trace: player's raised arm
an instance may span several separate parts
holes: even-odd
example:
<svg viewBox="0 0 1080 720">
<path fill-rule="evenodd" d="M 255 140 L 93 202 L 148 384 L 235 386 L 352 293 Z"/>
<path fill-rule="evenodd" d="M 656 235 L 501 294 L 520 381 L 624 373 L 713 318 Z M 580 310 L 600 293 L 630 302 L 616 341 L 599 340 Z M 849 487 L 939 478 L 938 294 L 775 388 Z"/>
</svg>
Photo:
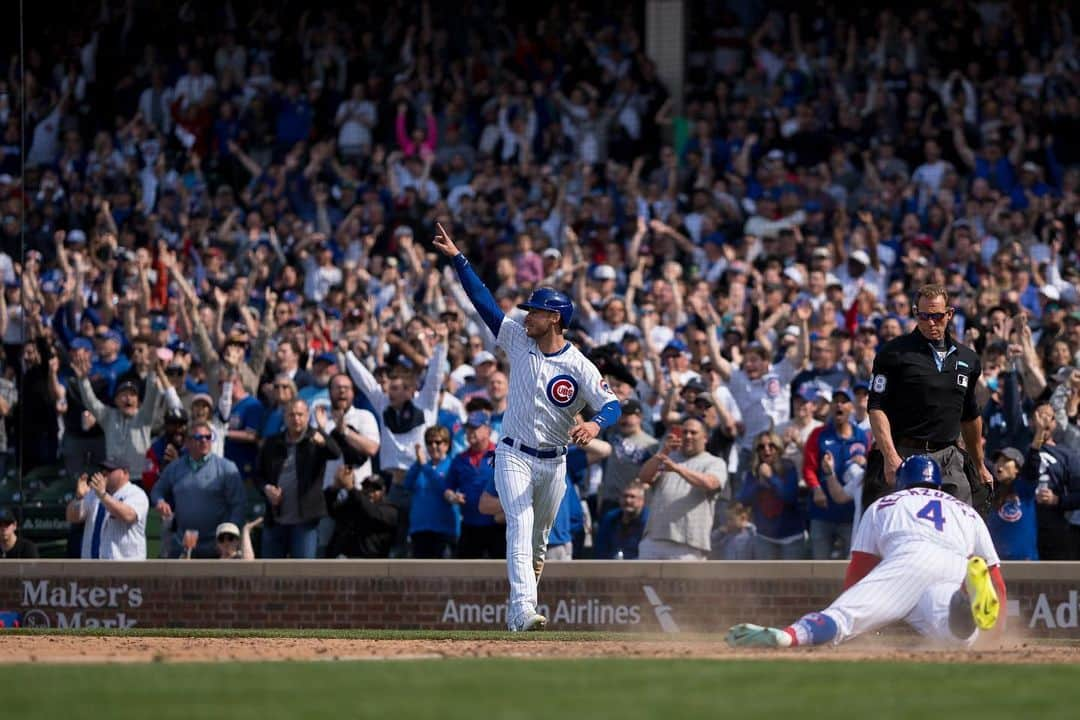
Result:
<svg viewBox="0 0 1080 720">
<path fill-rule="evenodd" d="M 437 223 L 438 232 L 434 238 L 433 243 L 438 250 L 451 259 L 459 279 L 473 305 L 494 336 L 498 337 L 504 316 L 493 296 L 455 244 L 449 234 L 440 223 Z"/>
</svg>

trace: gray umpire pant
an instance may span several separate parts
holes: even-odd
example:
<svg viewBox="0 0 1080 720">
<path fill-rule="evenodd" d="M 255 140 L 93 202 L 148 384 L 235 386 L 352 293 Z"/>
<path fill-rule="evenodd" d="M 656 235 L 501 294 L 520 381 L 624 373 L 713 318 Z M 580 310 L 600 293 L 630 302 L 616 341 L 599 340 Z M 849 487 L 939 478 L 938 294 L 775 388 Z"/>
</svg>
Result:
<svg viewBox="0 0 1080 720">
<path fill-rule="evenodd" d="M 961 451 L 955 446 L 951 446 L 935 451 L 927 451 L 925 447 L 915 448 L 899 444 L 896 448 L 899 455 L 903 458 L 921 454 L 927 455 L 935 460 L 940 467 L 942 478 L 942 489 L 946 492 L 969 505 L 973 503 L 970 483 L 964 471 L 964 457 Z"/>
</svg>

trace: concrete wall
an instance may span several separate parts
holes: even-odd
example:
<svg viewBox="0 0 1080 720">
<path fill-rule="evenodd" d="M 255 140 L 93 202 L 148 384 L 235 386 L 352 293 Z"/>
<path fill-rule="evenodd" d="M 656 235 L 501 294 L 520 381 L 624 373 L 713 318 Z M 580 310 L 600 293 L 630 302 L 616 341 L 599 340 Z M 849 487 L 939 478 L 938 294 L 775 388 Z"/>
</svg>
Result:
<svg viewBox="0 0 1080 720">
<path fill-rule="evenodd" d="M 0 563 L 0 610 L 21 613 L 23 625 L 59 627 L 344 628 L 503 628 L 507 587 L 502 561 L 290 561 L 218 562 L 212 561 L 119 563 L 46 560 Z M 539 591 L 554 630 L 593 629 L 642 632 L 719 631 L 740 620 L 783 625 L 806 612 L 824 607 L 840 590 L 845 566 L 843 562 L 689 563 L 575 561 L 548 564 Z M 1079 638 L 1080 563 L 1007 563 L 1003 569 L 1009 588 L 1010 623 L 1042 636 Z"/>
</svg>

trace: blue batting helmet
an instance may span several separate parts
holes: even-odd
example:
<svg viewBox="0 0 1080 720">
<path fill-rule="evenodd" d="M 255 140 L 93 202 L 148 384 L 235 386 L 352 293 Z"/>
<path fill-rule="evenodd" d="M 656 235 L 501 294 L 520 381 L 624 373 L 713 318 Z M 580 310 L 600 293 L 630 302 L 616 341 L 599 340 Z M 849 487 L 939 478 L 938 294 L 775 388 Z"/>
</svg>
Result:
<svg viewBox="0 0 1080 720">
<path fill-rule="evenodd" d="M 912 487 L 927 486 L 939 489 L 943 483 L 938 462 L 926 455 L 913 455 L 904 460 L 899 467 L 896 474 L 896 490 L 904 490 Z"/>
<path fill-rule="evenodd" d="M 518 308 L 526 310 L 539 310 L 559 313 L 562 329 L 568 328 L 572 319 L 574 310 L 573 302 L 568 295 L 553 288 L 547 287 L 542 287 L 533 291 L 527 301 L 518 305 Z"/>
</svg>

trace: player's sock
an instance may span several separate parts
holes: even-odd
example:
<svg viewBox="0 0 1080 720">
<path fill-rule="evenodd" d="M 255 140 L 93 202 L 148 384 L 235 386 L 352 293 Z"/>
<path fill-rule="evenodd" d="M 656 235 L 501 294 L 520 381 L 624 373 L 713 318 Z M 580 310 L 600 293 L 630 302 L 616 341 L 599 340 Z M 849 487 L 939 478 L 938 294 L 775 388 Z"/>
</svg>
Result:
<svg viewBox="0 0 1080 720">
<path fill-rule="evenodd" d="M 792 646 L 805 645 L 819 645 L 831 643 L 835 638 L 838 632 L 837 625 L 832 618 L 822 613 L 809 613 L 798 620 L 783 630 L 792 638 Z"/>
<path fill-rule="evenodd" d="M 951 634 L 958 639 L 965 640 L 972 636 L 976 628 L 975 620 L 971 610 L 971 604 L 968 594 L 961 588 L 953 594 L 950 600 L 948 619 L 949 627 Z"/>
</svg>

